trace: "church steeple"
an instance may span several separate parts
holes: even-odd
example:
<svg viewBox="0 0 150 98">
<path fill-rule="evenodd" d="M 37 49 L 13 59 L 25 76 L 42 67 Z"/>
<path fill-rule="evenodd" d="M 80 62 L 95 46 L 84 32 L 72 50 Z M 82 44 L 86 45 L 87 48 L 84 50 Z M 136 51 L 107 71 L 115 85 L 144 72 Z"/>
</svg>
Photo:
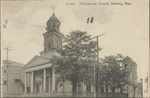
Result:
<svg viewBox="0 0 150 98">
<path fill-rule="evenodd" d="M 63 35 L 60 31 L 60 27 L 61 23 L 55 15 L 54 10 L 53 8 L 53 13 L 51 17 L 49 19 L 46 24 L 47 24 L 46 31 L 47 32 L 43 34 L 44 38 L 44 50 L 45 54 L 47 51 L 53 50 L 55 50 L 53 49 L 58 50 L 62 48 L 62 39 Z"/>
<path fill-rule="evenodd" d="M 56 18 L 54 11 L 52 15 L 47 22 L 47 26 L 46 30 L 49 31 L 54 30 L 58 32 L 60 32 L 60 26 L 61 24 L 57 17 Z"/>
</svg>

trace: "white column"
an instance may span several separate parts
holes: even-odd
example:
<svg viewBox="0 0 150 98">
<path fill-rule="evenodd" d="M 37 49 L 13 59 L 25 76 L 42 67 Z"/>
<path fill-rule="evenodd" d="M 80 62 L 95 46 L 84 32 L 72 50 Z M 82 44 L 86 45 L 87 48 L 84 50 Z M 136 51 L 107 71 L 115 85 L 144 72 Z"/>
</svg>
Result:
<svg viewBox="0 0 150 98">
<path fill-rule="evenodd" d="M 79 90 L 78 89 L 78 85 L 77 83 L 76 91 L 78 92 Z"/>
<path fill-rule="evenodd" d="M 106 86 L 104 86 L 104 92 L 106 92 Z"/>
<path fill-rule="evenodd" d="M 46 92 L 46 69 L 43 69 L 43 91 Z"/>
<path fill-rule="evenodd" d="M 94 90 L 94 87 L 91 83 L 90 87 L 91 85 L 91 92 L 95 91 Z"/>
<path fill-rule="evenodd" d="M 34 72 L 32 70 L 31 75 L 31 93 L 35 92 L 34 91 Z"/>
<path fill-rule="evenodd" d="M 85 84 L 83 82 L 82 84 L 83 88 L 83 92 L 86 92 Z"/>
<path fill-rule="evenodd" d="M 26 75 L 26 71 L 25 74 L 25 83 L 24 81 L 25 85 L 25 93 L 27 93 L 27 82 L 26 77 L 27 79 Z"/>
<path fill-rule="evenodd" d="M 65 83 L 63 81 L 63 94 L 65 91 Z"/>
<path fill-rule="evenodd" d="M 55 92 L 55 72 L 54 74 L 55 71 L 53 66 L 52 69 L 52 92 Z"/>
<path fill-rule="evenodd" d="M 42 92 L 42 82 L 41 80 L 40 92 Z"/>
</svg>

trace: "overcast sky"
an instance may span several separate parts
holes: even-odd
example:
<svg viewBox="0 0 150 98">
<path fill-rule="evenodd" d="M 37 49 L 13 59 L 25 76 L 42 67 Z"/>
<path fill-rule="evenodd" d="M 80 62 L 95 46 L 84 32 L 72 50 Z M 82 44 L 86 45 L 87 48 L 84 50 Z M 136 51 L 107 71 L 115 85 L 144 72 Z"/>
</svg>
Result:
<svg viewBox="0 0 150 98">
<path fill-rule="evenodd" d="M 80 1 L 75 0 L 71 1 L 63 0 L 58 2 L 57 0 L 53 1 L 43 0 L 37 1 L 1 1 L 2 7 L 2 19 L 1 23 L 2 31 L 1 36 L 2 34 L 2 59 L 6 59 L 6 52 L 3 48 L 8 47 L 12 50 L 9 53 L 9 59 L 15 61 L 26 64 L 30 60 L 36 55 L 39 55 L 39 52 L 43 50 L 43 44 L 44 42 L 42 33 L 46 32 L 45 26 L 46 28 L 46 23 L 52 14 L 52 10 L 51 6 L 55 6 L 55 14 L 61 22 L 61 26 L 60 28 L 61 32 L 65 35 L 69 34 L 70 31 L 78 30 L 85 31 L 90 35 L 95 36 L 101 34 L 106 33 L 106 35 L 100 37 L 99 44 L 102 49 L 100 52 L 100 57 L 102 57 L 110 55 L 114 55 L 118 53 L 131 57 L 137 64 L 138 68 L 138 75 L 139 79 L 145 77 L 148 71 L 149 61 L 149 42 L 148 21 L 149 23 L 148 16 L 148 6 L 149 2 L 146 0 L 142 2 L 139 0 L 126 0 L 133 5 L 122 5 L 124 6 L 116 5 L 111 5 L 107 6 L 101 5 L 80 5 Z M 94 24 L 86 24 L 86 18 L 94 16 Z M 102 2 L 101 0 L 95 0 L 90 1 L 82 0 L 82 2 L 91 2 L 95 3 Z M 6 28 L 2 28 L 4 23 L 6 18 L 8 21 Z M 110 3 L 117 0 L 104 0 L 102 1 Z M 71 3 L 72 1 L 76 5 L 66 5 L 66 3 Z M 118 0 L 118 2 L 125 2 L 122 0 Z"/>
</svg>

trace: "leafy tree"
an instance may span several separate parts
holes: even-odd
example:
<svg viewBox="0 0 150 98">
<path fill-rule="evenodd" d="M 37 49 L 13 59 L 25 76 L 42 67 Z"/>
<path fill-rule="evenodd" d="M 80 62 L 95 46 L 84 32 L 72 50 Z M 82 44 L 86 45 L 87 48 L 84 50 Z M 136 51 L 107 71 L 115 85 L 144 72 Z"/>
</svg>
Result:
<svg viewBox="0 0 150 98">
<path fill-rule="evenodd" d="M 122 93 L 122 88 L 126 85 L 130 83 L 129 79 L 128 78 L 129 72 L 120 66 L 120 65 L 122 61 L 123 56 L 119 54 L 115 56 L 114 55 L 108 56 L 105 57 L 102 62 L 103 64 L 103 65 L 101 68 L 102 73 L 101 71 L 100 75 L 102 77 L 98 77 L 100 78 L 100 83 L 103 87 L 105 84 L 106 88 L 106 92 L 108 92 L 108 86 L 110 86 L 112 91 L 112 92 L 116 92 L 115 91 L 116 88 L 120 88 Z"/>
<path fill-rule="evenodd" d="M 96 43 L 95 41 L 91 41 L 90 38 L 91 36 L 86 33 L 87 32 L 77 31 L 72 31 L 69 36 L 68 34 L 64 39 L 64 44 L 65 44 L 60 52 L 62 56 L 62 57 L 55 59 L 55 60 L 54 64 L 56 65 L 55 68 L 55 73 L 58 74 L 59 74 L 58 81 L 57 79 L 58 82 L 63 81 L 63 82 L 67 80 L 68 80 L 72 83 L 72 87 L 73 95 L 76 95 L 77 84 L 81 83 L 82 82 L 88 85 L 90 83 L 93 81 L 93 60 L 95 56 L 96 48 Z"/>
</svg>

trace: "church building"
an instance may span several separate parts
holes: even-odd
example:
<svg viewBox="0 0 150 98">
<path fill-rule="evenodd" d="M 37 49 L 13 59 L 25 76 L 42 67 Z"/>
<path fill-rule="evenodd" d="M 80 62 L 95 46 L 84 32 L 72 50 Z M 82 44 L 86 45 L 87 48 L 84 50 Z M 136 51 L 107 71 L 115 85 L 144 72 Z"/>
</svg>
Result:
<svg viewBox="0 0 150 98">
<path fill-rule="evenodd" d="M 60 32 L 60 27 L 61 23 L 55 15 L 53 11 L 53 13 L 52 15 L 47 22 L 46 32 L 43 34 L 44 40 L 44 49 L 41 53 L 40 51 L 40 56 L 37 55 L 32 58 L 25 66 L 24 68 L 25 70 L 25 93 L 44 93 L 48 92 L 46 93 L 66 92 L 70 92 L 72 91 L 72 87 L 71 84 L 66 82 L 67 86 L 59 86 L 56 82 L 57 75 L 55 75 L 54 67 L 51 60 L 54 56 L 60 56 L 60 53 L 59 55 L 58 50 L 62 48 L 62 39 L 64 35 Z M 66 83 L 62 84 L 65 85 L 65 84 Z"/>
</svg>

